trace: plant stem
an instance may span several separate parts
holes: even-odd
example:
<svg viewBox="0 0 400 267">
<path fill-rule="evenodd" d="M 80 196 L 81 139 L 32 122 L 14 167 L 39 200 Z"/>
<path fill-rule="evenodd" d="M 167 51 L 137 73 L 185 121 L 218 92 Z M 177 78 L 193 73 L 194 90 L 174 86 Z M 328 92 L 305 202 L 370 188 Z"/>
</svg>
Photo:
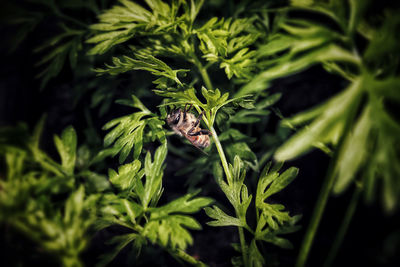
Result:
<svg viewBox="0 0 400 267">
<path fill-rule="evenodd" d="M 219 154 L 228 182 L 231 182 L 232 180 L 232 176 L 230 172 L 226 158 L 221 144 L 219 140 L 216 132 L 214 128 L 212 126 L 209 128 L 212 134 L 213 139 L 217 148 L 217 150 Z"/>
<path fill-rule="evenodd" d="M 227 161 L 221 144 L 219 140 L 215 130 L 213 127 L 209 127 L 209 128 L 211 132 L 219 154 L 227 179 L 228 183 L 232 183 L 232 175 L 229 169 Z M 248 256 L 246 242 L 244 234 L 243 227 L 238 227 L 239 236 L 242 254 L 244 266 L 248 266 L 247 259 L 247 254 Z M 235 208 L 236 216 L 238 216 L 238 213 Z"/>
<path fill-rule="evenodd" d="M 337 149 L 334 154 L 335 158 L 330 161 L 329 168 L 320 192 L 312 215 L 311 220 L 308 226 L 306 234 L 303 240 L 301 248 L 296 263 L 296 267 L 303 267 L 307 259 L 314 237 L 316 233 L 322 216 L 334 182 L 335 178 L 334 172 L 334 168 L 338 154 Z"/>
<path fill-rule="evenodd" d="M 190 264 L 194 266 L 205 267 L 209 265 L 207 265 L 188 254 L 184 251 L 180 249 L 175 249 L 177 250 L 169 250 L 170 254 L 181 259 Z"/>
<path fill-rule="evenodd" d="M 205 85 L 208 90 L 213 90 L 213 86 L 207 71 L 206 66 L 205 68 L 195 54 L 192 55 L 193 61 L 191 62 L 195 64 L 198 69 L 202 77 L 203 81 Z"/>
<path fill-rule="evenodd" d="M 345 215 L 339 230 L 329 253 L 327 259 L 324 264 L 325 267 L 327 267 L 331 266 L 336 256 L 343 241 L 355 211 L 357 206 L 360 195 L 362 191 L 362 186 L 358 185 L 357 184 L 353 194 L 353 195 Z"/>
<path fill-rule="evenodd" d="M 205 84 L 208 90 L 213 90 L 213 87 L 211 81 L 207 72 L 206 68 L 201 65 L 201 68 L 199 68 L 200 73 Z"/>
<path fill-rule="evenodd" d="M 239 236 L 241 247 L 242 255 L 244 266 L 249 266 L 248 263 L 247 258 L 248 253 L 247 252 L 247 248 L 245 239 L 244 234 L 243 227 L 238 227 Z"/>
<path fill-rule="evenodd" d="M 358 83 L 354 85 L 352 90 L 356 90 L 355 93 L 357 97 L 352 108 L 348 113 L 341 139 L 340 139 L 331 159 L 329 165 L 327 173 L 325 179 L 318 197 L 317 202 L 312 215 L 311 220 L 308 226 L 306 234 L 303 240 L 301 248 L 296 263 L 295 267 L 303 267 L 305 264 L 310 250 L 322 216 L 333 185 L 336 177 L 335 168 L 340 153 L 340 149 L 344 141 L 351 130 L 352 125 L 357 113 L 361 98 L 359 93 L 362 87 L 362 80 L 357 80 L 352 83 Z"/>
</svg>

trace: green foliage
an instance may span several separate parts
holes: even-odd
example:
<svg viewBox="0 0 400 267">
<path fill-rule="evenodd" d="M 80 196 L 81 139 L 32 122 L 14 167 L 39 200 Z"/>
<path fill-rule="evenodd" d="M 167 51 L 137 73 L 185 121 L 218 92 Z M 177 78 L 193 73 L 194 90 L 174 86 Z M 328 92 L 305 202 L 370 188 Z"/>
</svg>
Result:
<svg viewBox="0 0 400 267">
<path fill-rule="evenodd" d="M 204 58 L 209 62 L 214 63 L 220 63 L 220 68 L 224 69 L 229 80 L 234 76 L 244 81 L 249 80 L 253 75 L 256 65 L 255 51 L 249 51 L 249 46 L 255 43 L 261 34 L 255 27 L 253 23 L 256 18 L 251 18 L 235 19 L 229 18 L 225 20 L 214 17 L 208 21 L 200 28 L 195 30 L 195 33 L 200 41 L 200 45 L 199 48 L 202 53 Z"/>
<path fill-rule="evenodd" d="M 165 121 L 161 121 L 156 114 L 152 113 L 142 104 L 138 98 L 132 95 L 132 104 L 128 101 L 119 101 L 119 103 L 133 107 L 142 110 L 138 112 L 118 118 L 112 120 L 102 127 L 105 130 L 113 129 L 104 137 L 104 143 L 105 147 L 109 146 L 113 143 L 113 147 L 102 152 L 105 153 L 111 153 L 113 156 L 120 152 L 119 162 L 122 163 L 126 160 L 132 149 L 134 146 L 133 156 L 135 160 L 140 156 L 144 142 L 155 141 L 157 138 L 161 143 L 166 143 L 165 133 L 162 127 Z M 146 127 L 150 129 L 149 133 L 143 134 Z M 144 118 L 148 116 L 150 118 Z"/>
<path fill-rule="evenodd" d="M 127 41 L 137 36 L 158 35 L 176 31 L 177 26 L 184 20 L 194 19 L 201 5 L 202 1 L 191 1 L 190 8 L 185 1 L 172 1 L 171 6 L 161 1 L 145 1 L 150 10 L 149 10 L 132 1 L 124 0 L 120 0 L 121 5 L 117 5 L 110 9 L 99 15 L 99 23 L 91 25 L 91 29 L 99 32 L 95 35 L 86 41 L 97 45 L 88 52 L 92 55 L 102 54 L 114 46 Z M 184 4 L 185 14 L 179 16 L 178 12 L 181 8 Z"/>
<path fill-rule="evenodd" d="M 64 24 L 60 24 L 60 27 L 63 32 L 55 36 L 50 39 L 43 45 L 35 48 L 34 52 L 39 53 L 46 51 L 48 51 L 36 64 L 37 67 L 41 67 L 44 66 L 41 72 L 37 74 L 36 78 L 42 79 L 42 89 L 47 84 L 49 80 L 53 78 L 58 76 L 64 66 L 66 60 L 68 59 L 71 68 L 74 69 L 77 65 L 78 58 L 78 54 L 83 48 L 82 44 L 83 42 L 83 37 L 86 33 L 85 30 L 74 29 L 70 28 Z"/>
<path fill-rule="evenodd" d="M 132 233 L 114 237 L 110 242 L 117 245 L 112 252 L 102 258 L 101 264 L 105 264 L 111 261 L 119 252 L 123 248 L 132 242 L 135 250 L 139 252 L 142 246 L 149 241 L 154 244 L 158 244 L 175 256 L 185 259 L 181 254 L 193 241 L 188 229 L 200 230 L 201 226 L 196 220 L 188 215 L 197 212 L 202 208 L 211 204 L 213 200 L 209 198 L 201 197 L 194 198 L 198 193 L 189 193 L 162 206 L 157 205 L 163 191 L 162 184 L 163 168 L 163 163 L 166 157 L 167 147 L 165 143 L 156 150 L 153 162 L 150 153 L 145 156 L 144 168 L 140 169 L 141 165 L 137 159 L 133 162 L 119 167 L 118 174 L 114 171 L 110 170 L 110 182 L 119 189 L 120 193 L 116 195 L 112 194 L 105 195 L 103 202 L 99 220 L 96 224 L 98 228 L 103 228 L 115 224 L 128 228 Z"/>
<path fill-rule="evenodd" d="M 87 22 L 66 14 L 66 9 L 68 13 L 76 14 L 83 9 L 90 11 L 88 18 L 94 19 L 93 15 L 101 8 L 95 0 L 85 1 L 77 1 L 55 0 L 44 1 L 40 0 L 35 0 L 31 1 L 22 1 L 22 3 L 13 5 L 6 16 L 6 22 L 10 24 L 19 26 L 19 32 L 12 41 L 13 48 L 16 48 L 24 41 L 32 36 L 43 35 L 37 32 L 40 25 L 51 20 L 57 27 L 56 31 L 52 30 L 55 34 L 47 39 L 43 44 L 36 47 L 32 50 L 37 54 L 38 59 L 36 64 L 41 70 L 35 77 L 41 79 L 41 88 L 43 89 L 50 80 L 58 76 L 64 67 L 66 61 L 68 60 L 71 70 L 75 69 L 79 63 L 83 61 L 80 54 L 85 50 L 84 41 L 90 33 Z"/>
<path fill-rule="evenodd" d="M 39 141 L 44 123 L 44 117 L 35 129 L 33 136 L 20 140 L 20 146 L 10 140 L 15 132 L 26 131 L 26 127 L 4 129 L 1 134 L 0 153 L 7 167 L 7 175 L 0 181 L 0 223 L 8 225 L 26 236 L 47 253 L 56 255 L 64 266 L 78 266 L 83 265 L 79 257 L 90 241 L 89 229 L 95 220 L 96 202 L 98 198 L 97 194 L 87 195 L 84 185 L 79 185 L 78 174 L 74 174 L 75 170 L 77 139 L 75 131 L 72 127 L 67 127 L 60 137 L 55 135 L 54 142 L 61 159 L 61 164 L 52 159 L 43 151 L 39 147 Z M 25 132 L 22 136 L 30 135 Z"/>
<path fill-rule="evenodd" d="M 278 43 L 271 46 L 289 49 L 288 53 L 280 57 L 272 67 L 252 80 L 255 84 L 268 82 L 272 79 L 297 71 L 302 70 L 313 64 L 322 63 L 327 70 L 335 73 L 350 81 L 348 87 L 324 103 L 308 111 L 303 112 L 283 122 L 287 126 L 294 127 L 308 125 L 300 130 L 290 139 L 278 149 L 275 155 L 276 159 L 283 161 L 299 156 L 315 147 L 324 148 L 330 145 L 335 146 L 338 156 L 333 174 L 337 177 L 334 188 L 334 193 L 341 193 L 359 176 L 364 184 L 367 200 L 372 201 L 376 179 L 383 179 L 383 203 L 386 210 L 391 211 L 396 207 L 400 190 L 399 184 L 396 178 L 400 172 L 398 161 L 399 157 L 389 144 L 397 144 L 398 140 L 400 125 L 393 117 L 385 102 L 390 101 L 398 102 L 400 96 L 397 89 L 398 85 L 396 74 L 391 68 L 381 68 L 383 60 L 391 66 L 390 62 L 398 60 L 400 53 L 392 44 L 399 38 L 387 31 L 400 23 L 389 13 L 383 18 L 381 29 L 373 30 L 363 15 L 368 5 L 359 6 L 351 1 L 349 18 L 342 16 L 343 12 L 331 12 L 338 8 L 344 10 L 344 7 L 333 6 L 331 11 L 328 6 L 318 5 L 308 8 L 323 15 L 327 15 L 341 26 L 342 32 L 336 31 L 324 25 L 314 23 L 306 19 L 287 20 L 281 27 L 286 33 L 276 39 Z M 367 48 L 359 54 L 354 41 L 356 28 L 365 33 L 368 30 Z M 270 43 L 260 50 L 264 57 L 268 54 Z M 251 83 L 242 88 L 241 92 L 248 93 Z M 281 72 L 280 68 L 284 68 L 290 72 Z M 385 45 L 381 42 L 385 37 Z M 391 162 L 388 166 L 384 162 Z M 379 43 L 381 48 L 376 49 Z M 297 42 L 301 38 L 302 42 Z"/>
<path fill-rule="evenodd" d="M 252 195 L 248 193 L 248 189 L 244 182 L 246 175 L 246 171 L 243 163 L 237 155 L 234 160 L 234 165 L 229 164 L 229 170 L 233 177 L 224 180 L 221 166 L 217 162 L 214 166 L 214 175 L 218 184 L 235 210 L 235 217 L 227 214 L 216 206 L 205 208 L 206 215 L 215 220 L 207 223 L 212 226 L 238 226 L 248 230 L 253 236 L 250 245 L 243 245 L 239 250 L 243 255 L 243 261 L 248 263 L 249 266 L 262 266 L 265 262 L 257 246 L 256 241 L 264 241 L 286 249 L 293 247 L 291 243 L 278 235 L 290 233 L 297 231 L 300 227 L 295 225 L 302 216 L 298 215 L 291 217 L 288 212 L 284 211 L 284 206 L 280 204 L 270 204 L 265 202 L 269 196 L 277 193 L 282 190 L 293 181 L 298 172 L 297 168 L 292 167 L 281 173 L 278 172 L 283 164 L 279 164 L 275 166 L 270 170 L 271 162 L 266 165 L 259 178 L 254 202 L 256 210 L 256 228 L 254 231 L 248 224 L 246 215 L 250 204 L 252 203 Z"/>
<path fill-rule="evenodd" d="M 169 79 L 175 82 L 177 85 L 182 86 L 181 82 L 178 78 L 177 73 L 189 71 L 187 70 L 172 70 L 167 64 L 151 55 L 142 55 L 138 54 L 135 56 L 139 59 L 133 59 L 124 55 L 122 59 L 117 58 L 113 58 L 113 62 L 114 66 L 106 65 L 107 69 L 96 69 L 95 71 L 101 74 L 108 73 L 112 75 L 117 75 L 124 72 L 132 70 L 143 70 L 151 72 L 154 75 L 162 77 L 155 81 L 155 83 L 165 83 L 165 78 Z"/>
<path fill-rule="evenodd" d="M 219 67 L 224 69 L 229 80 L 234 76 L 241 82 L 249 80 L 257 69 L 256 60 L 256 51 L 248 49 L 264 34 L 254 25 L 255 18 L 232 19 L 234 18 L 223 19 L 213 18 L 200 27 L 193 23 L 204 1 L 173 1 L 169 4 L 159 1 L 145 1 L 151 10 L 149 10 L 132 1 L 124 0 L 118 5 L 105 12 L 99 16 L 100 23 L 92 25 L 91 29 L 99 32 L 86 42 L 96 44 L 88 53 L 93 55 L 102 54 L 113 47 L 140 36 L 136 43 L 130 47 L 135 57 L 125 56 L 118 58 L 113 58 L 113 65 L 108 65 L 102 69 L 96 69 L 101 73 L 109 73 L 113 75 L 131 70 L 145 69 L 160 77 L 155 82 L 159 88 L 165 88 L 169 86 L 165 78 L 173 80 L 180 88 L 182 84 L 176 73 L 189 71 L 185 69 L 174 70 L 153 55 L 183 60 L 192 64 L 200 70 L 202 77 L 206 68 L 198 58 L 197 54 L 201 54 L 204 59 L 210 64 L 206 67 L 219 63 Z M 208 89 L 212 89 L 208 81 L 204 81 Z"/>
<path fill-rule="evenodd" d="M 53 139 L 60 160 L 53 159 L 38 146 L 45 119 L 40 121 L 33 134 L 29 134 L 25 125 L 0 130 L 0 156 L 6 171 L 0 171 L 0 221 L 25 235 L 47 253 L 56 253 L 62 265 L 81 266 L 79 256 L 90 240 L 89 230 L 93 226 L 99 230 L 113 225 L 123 227 L 125 232 L 109 239 L 108 243 L 115 247 L 109 253 L 101 256 L 100 266 L 109 263 L 129 244 L 138 256 L 141 248 L 153 244 L 160 246 L 178 260 L 195 265 L 204 264 L 184 252 L 194 242 L 189 230 L 200 230 L 202 225 L 190 215 L 203 209 L 212 220 L 208 224 L 212 226 L 233 226 L 238 228 L 240 245 L 234 244 L 234 249 L 242 255 L 231 260 L 234 265 L 263 266 L 268 262 L 265 242 L 284 248 L 292 248 L 290 241 L 283 236 L 298 230 L 299 215 L 291 216 L 279 199 L 269 199 L 288 186 L 297 175 L 299 169 L 292 167 L 280 173 L 281 162 L 293 159 L 317 148 L 333 156 L 329 177 L 333 177 L 334 183 L 326 192 L 342 193 L 354 183 L 362 186 L 367 201 L 371 202 L 380 187 L 385 210 L 393 212 L 398 205 L 400 192 L 399 123 L 394 110 L 399 101 L 399 37 L 394 34 L 400 25 L 396 10 L 386 10 L 377 16 L 370 16 L 374 1 L 334 0 L 330 1 L 296 0 L 271 3 L 246 1 L 217 12 L 223 16 L 214 18 L 213 7 L 222 7 L 221 3 L 209 3 L 202 0 L 174 1 L 148 0 L 137 2 L 127 0 L 101 1 L 34 0 L 21 3 L 18 13 L 7 20 L 18 28 L 13 42 L 15 48 L 28 38 L 40 36 L 45 21 L 55 22 L 50 31 L 43 30 L 46 41 L 32 49 L 39 58 L 37 64 L 42 88 L 52 79 L 60 75 L 69 61 L 71 73 L 67 78 L 76 105 L 88 95 L 91 100 L 84 112 L 88 128 L 82 132 L 88 140 L 78 147 L 76 131 L 70 126 Z M 273 106 L 283 95 L 266 91 L 280 80 L 318 65 L 347 82 L 346 86 L 324 102 L 289 119 Z M 204 155 L 186 145 L 176 148 L 174 142 L 167 143 L 168 132 L 164 127 L 168 108 L 182 108 L 188 104 L 193 105 L 194 112 L 203 113 L 202 121 L 211 134 L 211 144 Z M 189 193 L 170 201 L 161 198 L 164 192 L 163 178 L 168 149 L 172 154 L 169 162 L 177 162 L 178 174 L 188 174 Z M 116 102 L 136 109 L 133 113 L 112 119 L 102 127 L 107 131 L 102 144 L 93 122 L 91 109 L 98 108 L 99 117 L 110 113 L 114 95 L 133 98 Z M 199 190 L 192 190 L 212 175 L 234 210 L 224 207 L 207 197 L 197 197 Z M 269 120 L 271 114 L 283 119 L 275 132 L 271 135 Z M 119 155 L 119 164 L 110 170 L 108 157 Z M 273 154 L 278 163 L 273 167 L 271 162 L 265 164 Z M 210 193 L 212 184 L 206 183 L 202 192 Z M 141 76 L 145 71 L 155 78 L 150 82 L 147 76 Z M 289 129 L 295 130 L 294 135 L 287 139 Z M 207 10 L 198 17 L 202 7 Z M 153 112 L 158 106 L 160 114 Z"/>
</svg>

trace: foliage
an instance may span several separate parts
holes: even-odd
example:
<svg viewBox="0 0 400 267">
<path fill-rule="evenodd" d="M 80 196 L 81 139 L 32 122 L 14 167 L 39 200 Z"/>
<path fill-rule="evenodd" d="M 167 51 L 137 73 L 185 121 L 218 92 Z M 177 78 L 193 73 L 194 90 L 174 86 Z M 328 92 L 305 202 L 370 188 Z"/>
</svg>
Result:
<svg viewBox="0 0 400 267">
<path fill-rule="evenodd" d="M 100 153 L 107 154 L 111 152 L 114 155 L 120 152 L 119 162 L 121 163 L 125 161 L 134 146 L 134 159 L 138 159 L 142 151 L 143 144 L 144 142 L 155 141 L 156 138 L 163 143 L 166 142 L 164 130 L 161 128 L 164 122 L 159 119 L 157 115 L 152 113 L 142 104 L 138 98 L 132 95 L 133 104 L 126 101 L 120 101 L 118 102 L 141 110 L 141 111 L 120 118 L 116 118 L 104 125 L 103 129 L 106 130 L 113 128 L 104 138 L 104 146 L 106 147 L 113 144 L 113 148 L 104 150 Z M 150 130 L 144 134 L 146 127 Z M 142 119 L 147 116 L 152 116 L 149 118 Z"/>
<path fill-rule="evenodd" d="M 117 245 L 111 253 L 103 256 L 101 263 L 102 265 L 109 262 L 126 246 L 132 242 L 135 250 L 140 251 L 141 247 L 149 241 L 157 244 L 166 249 L 173 255 L 179 255 L 178 251 L 184 251 L 188 245 L 193 243 L 192 237 L 187 229 L 201 230 L 201 226 L 195 219 L 187 215 L 198 211 L 203 207 L 209 205 L 213 200 L 209 198 L 201 197 L 193 198 L 198 193 L 189 193 L 162 206 L 157 205 L 163 191 L 162 185 L 163 165 L 167 152 L 167 148 L 166 143 L 159 147 L 155 153 L 153 163 L 149 152 L 147 153 L 144 164 L 144 168 L 140 169 L 142 163 L 137 160 L 119 167 L 118 173 L 113 170 L 109 170 L 110 182 L 119 189 L 120 193 L 105 195 L 102 203 L 102 207 L 98 222 L 96 224 L 99 229 L 112 225 L 120 225 L 127 228 L 133 232 L 123 235 L 114 237 L 110 242 Z"/>
<path fill-rule="evenodd" d="M 293 167 L 280 174 L 278 172 L 282 164 L 275 165 L 273 169 L 269 170 L 271 166 L 271 161 L 266 165 L 259 178 L 255 198 L 256 216 L 257 219 L 255 231 L 250 227 L 246 217 L 247 211 L 252 200 L 252 195 L 249 195 L 247 186 L 244 183 L 246 172 L 243 163 L 236 155 L 233 166 L 229 164 L 229 169 L 232 176 L 225 181 L 223 178 L 223 172 L 221 167 L 217 162 L 214 166 L 214 176 L 222 190 L 234 208 L 235 212 L 235 217 L 229 215 L 216 206 L 205 208 L 207 215 L 215 220 L 207 223 L 212 226 L 238 226 L 248 230 L 253 236 L 250 245 L 242 244 L 243 262 L 244 266 L 262 266 L 265 262 L 257 246 L 257 241 L 263 241 L 268 242 L 283 248 L 292 248 L 291 242 L 277 235 L 295 232 L 300 228 L 294 224 L 302 217 L 299 215 L 293 216 L 289 216 L 288 212 L 283 211 L 285 207 L 279 204 L 269 204 L 265 202 L 268 197 L 284 189 L 297 175 L 298 169 Z"/>
<path fill-rule="evenodd" d="M 89 230 L 95 219 L 97 195 L 85 193 L 93 189 L 78 184 L 80 174 L 75 172 L 77 139 L 75 130 L 71 127 L 66 128 L 60 137 L 55 134 L 54 142 L 61 159 L 61 164 L 54 160 L 39 148 L 39 140 L 44 122 L 43 118 L 35 130 L 33 136 L 28 135 L 26 126 L 22 125 L 16 129 L 2 129 L 1 136 L 0 152 L 7 166 L 7 172 L 4 178 L 0 180 L 0 222 L 8 225 L 22 233 L 34 242 L 42 249 L 49 253 L 55 254 L 64 266 L 80 266 L 82 263 L 79 256 L 89 243 Z M 23 143 L 17 138 L 13 144 L 14 133 L 20 133 L 20 136 L 29 136 Z M 99 176 L 99 183 L 104 177 Z M 84 172 L 90 173 L 89 169 Z"/>
<path fill-rule="evenodd" d="M 33 0 L 14 4 L 6 19 L 15 29 L 13 44 L 15 50 L 29 40 L 39 38 L 32 49 L 35 55 L 41 87 L 63 88 L 73 99 L 73 108 L 83 107 L 85 129 L 76 131 L 72 126 L 66 127 L 60 136 L 54 135 L 54 144 L 60 160 L 38 146 L 45 119 L 39 122 L 32 136 L 25 125 L 0 129 L 0 155 L 5 171 L 0 171 L 0 222 L 30 239 L 46 253 L 55 253 L 61 264 L 68 266 L 83 265 L 80 255 L 88 246 L 93 232 L 121 229 L 122 233 L 115 234 L 106 242 L 113 246 L 109 253 L 101 255 L 99 265 L 109 264 L 128 246 L 138 258 L 142 248 L 154 246 L 162 248 L 178 261 L 196 265 L 205 265 L 202 261 L 188 254 L 188 247 L 194 243 L 190 230 L 202 230 L 201 221 L 195 214 L 204 209 L 210 220 L 209 226 L 237 227 L 240 244 L 232 245 L 241 255 L 232 259 L 234 266 L 263 266 L 269 262 L 269 248 L 265 243 L 288 249 L 293 247 L 286 235 L 297 231 L 300 215 L 289 215 L 278 193 L 287 187 L 297 176 L 299 169 L 292 167 L 280 172 L 284 162 L 301 156 L 317 147 L 333 158 L 316 208 L 321 215 L 330 192 L 341 193 L 355 184 L 363 191 L 367 202 L 372 202 L 378 189 L 382 190 L 383 208 L 393 213 L 398 205 L 400 193 L 400 159 L 398 150 L 400 126 L 394 110 L 399 101 L 399 37 L 394 34 L 400 25 L 396 10 L 383 9 L 371 16 L 377 4 L 373 1 L 334 0 L 244 1 L 237 5 L 199 0 L 91 1 Z M 343 80 L 344 88 L 337 88 L 336 94 L 314 107 L 289 118 L 273 105 L 287 96 L 280 91 L 279 81 L 312 68 L 321 68 Z M 193 106 L 192 112 L 202 116 L 202 128 L 209 130 L 211 143 L 202 153 L 190 146 L 188 141 L 174 138 L 164 125 L 168 110 Z M 185 192 L 171 198 L 167 187 L 163 187 L 164 176 L 172 172 L 187 177 Z M 313 216 L 306 240 L 319 224 L 318 216 Z M 132 113 L 112 104 L 117 97 L 116 103 L 134 109 Z M 307 245 L 300 247 L 300 256 L 307 256 Z M 233 206 L 233 211 L 223 205 L 226 199 Z M 272 125 L 276 119 L 282 119 L 275 130 Z M 85 136 L 78 147 L 77 135 Z M 290 129 L 295 133 L 288 138 Z M 273 155 L 276 163 L 269 161 Z M 299 259 L 298 266 L 305 265 Z"/>
<path fill-rule="evenodd" d="M 269 57 L 278 52 L 284 52 L 276 60 L 272 60 L 269 66 L 252 81 L 241 89 L 239 95 L 258 88 L 260 83 L 268 83 L 272 80 L 302 70 L 314 64 L 321 63 L 328 70 L 341 76 L 349 81 L 347 88 L 321 105 L 283 121 L 288 127 L 306 126 L 301 129 L 290 139 L 277 150 L 275 157 L 281 161 L 288 160 L 303 154 L 314 147 L 326 149 L 330 146 L 336 147 L 338 156 L 335 166 L 334 175 L 337 176 L 334 188 L 334 193 L 342 193 L 359 176 L 364 184 L 367 200 L 372 201 L 376 179 L 382 179 L 383 185 L 384 206 L 387 211 L 392 211 L 398 202 L 400 188 L 396 178 L 400 173 L 398 158 L 394 149 L 400 128 L 387 105 L 387 101 L 399 101 L 398 78 L 392 68 L 381 68 L 384 61 L 390 67 L 398 60 L 400 53 L 391 45 L 399 38 L 387 31 L 400 25 L 390 12 L 385 15 L 380 28 L 374 28 L 364 16 L 369 2 L 357 3 L 349 1 L 349 18 L 343 15 L 347 10 L 342 6 L 337 6 L 333 0 L 331 4 L 317 3 L 302 8 L 327 17 L 339 27 L 335 30 L 328 25 L 314 23 L 307 18 L 286 18 L 280 26 L 282 31 L 271 37 L 271 42 L 260 48 L 260 56 Z M 357 30 L 366 36 L 366 48 L 360 51 L 355 41 Z M 380 48 L 375 50 L 379 42 Z M 385 38 L 385 45 L 381 42 Z M 388 166 L 385 162 L 391 162 Z"/>
</svg>

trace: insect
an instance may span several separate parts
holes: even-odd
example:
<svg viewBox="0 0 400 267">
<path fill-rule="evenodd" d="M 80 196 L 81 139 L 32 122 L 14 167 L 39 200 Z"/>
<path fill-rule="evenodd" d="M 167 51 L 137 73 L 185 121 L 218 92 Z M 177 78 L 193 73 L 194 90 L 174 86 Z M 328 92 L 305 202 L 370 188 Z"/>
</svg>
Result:
<svg viewBox="0 0 400 267">
<path fill-rule="evenodd" d="M 200 122 L 204 112 L 204 110 L 197 119 L 194 114 L 188 113 L 192 107 L 192 103 L 187 109 L 187 103 L 184 110 L 180 109 L 176 110 L 172 110 L 170 114 L 168 114 L 166 120 L 168 124 L 174 131 L 177 135 L 183 136 L 190 141 L 192 145 L 201 150 L 202 149 L 208 147 L 210 144 L 210 140 L 209 135 L 212 135 L 210 131 L 200 128 Z"/>
</svg>

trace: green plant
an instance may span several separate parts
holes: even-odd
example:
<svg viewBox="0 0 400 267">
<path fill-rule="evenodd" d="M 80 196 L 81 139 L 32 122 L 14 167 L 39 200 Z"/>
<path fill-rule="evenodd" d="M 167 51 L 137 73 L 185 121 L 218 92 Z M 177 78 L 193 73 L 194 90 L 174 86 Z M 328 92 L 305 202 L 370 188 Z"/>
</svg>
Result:
<svg viewBox="0 0 400 267">
<path fill-rule="evenodd" d="M 242 88 L 239 94 L 249 93 L 274 79 L 303 70 L 314 64 L 322 64 L 325 69 L 348 80 L 348 87 L 324 103 L 308 111 L 300 113 L 292 118 L 283 120 L 283 124 L 292 128 L 300 126 L 297 133 L 279 148 L 274 156 L 278 160 L 289 160 L 303 154 L 316 147 L 333 154 L 331 164 L 310 225 L 299 257 L 298 266 L 303 266 L 329 194 L 332 190 L 336 194 L 342 193 L 355 181 L 364 189 L 366 202 L 371 202 L 374 197 L 377 180 L 382 179 L 382 187 L 383 205 L 386 211 L 391 212 L 396 208 L 400 191 L 397 177 L 399 173 L 399 158 L 395 148 L 398 141 L 400 126 L 391 113 L 390 101 L 399 101 L 397 63 L 400 53 L 395 47 L 398 37 L 393 34 L 392 30 L 399 26 L 399 21 L 387 9 L 378 23 L 366 16 L 372 6 L 372 1 L 311 1 L 307 4 L 300 1 L 293 1 L 293 9 L 301 10 L 325 17 L 338 28 L 335 28 L 311 20 L 307 17 L 287 18 L 279 25 L 282 31 L 271 37 L 271 41 L 261 48 L 261 55 L 270 57 L 278 51 L 283 53 L 252 81 Z M 361 48 L 355 39 L 361 35 L 364 39 L 365 48 Z M 355 194 L 359 194 L 359 189 L 355 189 Z"/>
<path fill-rule="evenodd" d="M 78 181 L 84 173 L 88 180 L 95 178 L 97 192 L 107 189 L 107 182 L 104 177 L 88 170 L 75 171 L 77 140 L 75 130 L 71 127 L 66 128 L 60 137 L 55 134 L 54 141 L 61 160 L 61 164 L 54 160 L 39 148 L 39 142 L 44 122 L 43 118 L 35 129 L 34 134 L 30 137 L 24 124 L 15 129 L 5 128 L 1 132 L 0 154 L 4 157 L 7 169 L 4 179 L 0 180 L 0 222 L 10 226 L 30 238 L 40 249 L 57 256 L 58 260 L 65 266 L 81 266 L 82 263 L 79 256 L 89 243 L 90 238 L 89 231 L 95 220 L 98 197 L 97 193 L 87 194 L 95 189 L 90 187 L 88 182 L 85 186 Z"/>
<path fill-rule="evenodd" d="M 57 252 L 57 260 L 68 266 L 83 265 L 81 257 L 93 233 L 116 227 L 123 232 L 110 238 L 111 252 L 101 255 L 100 265 L 110 264 L 124 248 L 131 246 L 137 258 L 143 248 L 155 246 L 161 248 L 181 263 L 206 265 L 187 250 L 194 240 L 189 230 L 202 230 L 196 215 L 202 208 L 211 220 L 209 226 L 237 227 L 239 244 L 231 245 L 238 254 L 231 259 L 234 266 L 253 266 L 274 265 L 268 253 L 270 245 L 292 249 L 292 243 L 283 235 L 298 231 L 300 215 L 289 216 L 278 193 L 291 183 L 299 172 L 294 166 L 280 172 L 284 161 L 293 160 L 317 147 L 332 158 L 297 260 L 297 266 L 304 266 L 330 193 L 339 194 L 353 187 L 354 194 L 326 263 L 332 265 L 362 193 L 367 203 L 373 202 L 379 187 L 386 213 L 395 213 L 400 195 L 398 146 L 400 129 L 394 106 L 399 103 L 398 38 L 394 33 L 400 24 L 394 12 L 383 9 L 371 16 L 377 4 L 373 1 L 334 0 L 306 1 L 245 1 L 235 6 L 232 1 L 226 1 L 227 8 L 201 0 L 177 1 L 145 0 L 93 1 L 35 0 L 22 3 L 22 8 L 7 19 L 20 30 L 14 37 L 15 47 L 37 34 L 48 18 L 58 23 L 45 35 L 50 38 L 36 47 L 41 88 L 51 88 L 60 75 L 66 75 L 74 106 L 83 106 L 85 130 L 77 132 L 84 136 L 78 149 L 75 129 L 68 127 L 54 142 L 61 159 L 59 163 L 38 147 L 44 121 L 39 122 L 32 138 L 23 124 L 13 129 L 5 127 L 0 133 L 0 151 L 6 171 L 0 171 L 0 223 L 11 226 L 32 240 L 46 252 Z M 286 95 L 276 91 L 278 82 L 316 66 L 341 78 L 346 85 L 333 96 L 315 107 L 289 118 L 273 105 Z M 187 140 L 175 138 L 165 124 L 168 110 L 182 107 L 191 104 L 195 113 L 202 114 L 203 127 L 211 132 L 211 145 L 202 153 L 191 146 Z M 171 198 L 162 180 L 172 171 L 186 177 L 185 192 Z M 275 132 L 270 129 L 270 119 L 282 119 Z M 116 103 L 135 110 L 130 112 L 111 103 L 118 97 Z M 96 128 L 98 123 L 102 123 L 105 136 Z M 224 203 L 230 203 L 234 209 L 230 210 Z M 222 12 L 212 12 L 215 6 Z"/>
</svg>

